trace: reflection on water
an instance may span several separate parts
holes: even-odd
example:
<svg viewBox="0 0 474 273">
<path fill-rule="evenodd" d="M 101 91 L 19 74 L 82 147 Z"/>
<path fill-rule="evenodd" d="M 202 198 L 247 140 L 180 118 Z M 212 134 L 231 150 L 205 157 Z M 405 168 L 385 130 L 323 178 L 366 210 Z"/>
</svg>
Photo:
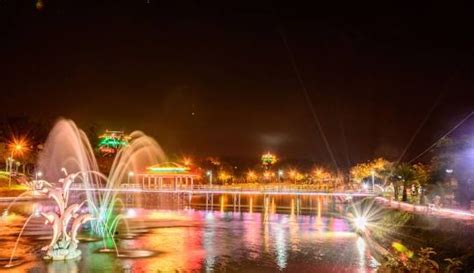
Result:
<svg viewBox="0 0 474 273">
<path fill-rule="evenodd" d="M 18 255 L 25 259 L 25 264 L 10 270 L 13 272 L 215 272 L 371 272 L 372 259 L 365 241 L 354 233 L 344 217 L 346 206 L 340 199 L 327 197 L 251 196 L 227 195 L 199 196 L 164 194 L 152 194 L 132 195 L 128 194 L 121 197 L 124 202 L 123 214 L 132 233 L 136 233 L 136 237 L 118 240 L 118 244 L 121 249 L 143 249 L 156 251 L 156 255 L 148 258 L 126 259 L 118 259 L 113 255 L 96 252 L 102 246 L 102 242 L 86 242 L 79 244 L 83 254 L 80 260 L 61 262 L 45 262 L 41 260 L 40 248 L 48 242 L 37 238 L 50 236 L 50 231 L 44 227 L 42 218 L 34 218 L 27 228 L 18 248 Z M 13 208 L 17 215 L 12 214 L 2 220 L 1 239 L 0 257 L 8 257 L 22 223 L 30 213 L 47 204 L 33 203 L 22 203 Z M 118 233 L 125 232 L 123 226 Z"/>
</svg>

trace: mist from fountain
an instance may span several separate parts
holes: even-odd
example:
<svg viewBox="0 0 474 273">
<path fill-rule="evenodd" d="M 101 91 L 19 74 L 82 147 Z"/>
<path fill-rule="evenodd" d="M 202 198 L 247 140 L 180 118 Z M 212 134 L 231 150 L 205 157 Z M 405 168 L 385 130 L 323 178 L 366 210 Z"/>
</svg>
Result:
<svg viewBox="0 0 474 273">
<path fill-rule="evenodd" d="M 157 142 L 152 138 L 139 131 L 135 131 L 130 135 L 131 139 L 129 145 L 119 150 L 114 160 L 109 176 L 108 175 L 107 189 L 121 188 L 121 183 L 128 180 L 130 172 L 135 173 L 143 172 L 147 166 L 153 165 L 157 163 L 166 161 L 166 157 L 163 151 Z M 102 202 L 99 210 L 101 214 L 100 217 L 103 221 L 111 224 L 109 229 L 114 231 L 117 229 L 116 224 L 119 222 L 118 219 L 113 219 L 113 212 L 117 196 L 117 192 L 113 191 L 106 191 L 102 197 Z"/>
<path fill-rule="evenodd" d="M 80 173 L 82 174 L 81 179 L 85 187 L 92 187 L 100 182 L 101 178 L 98 166 L 92 148 L 88 139 L 84 132 L 78 128 L 72 120 L 60 119 L 56 123 L 49 134 L 43 150 L 39 155 L 37 165 L 37 169 L 41 171 L 45 180 L 50 181 L 58 181 L 64 178 L 65 173 Z M 86 192 L 87 198 L 94 204 L 99 203 L 95 194 L 91 192 Z"/>
</svg>

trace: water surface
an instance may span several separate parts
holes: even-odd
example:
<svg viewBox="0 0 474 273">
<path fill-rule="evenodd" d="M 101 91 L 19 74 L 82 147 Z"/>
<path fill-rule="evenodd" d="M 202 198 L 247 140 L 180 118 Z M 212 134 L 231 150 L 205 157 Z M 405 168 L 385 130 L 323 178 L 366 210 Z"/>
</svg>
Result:
<svg viewBox="0 0 474 273">
<path fill-rule="evenodd" d="M 266 196 L 240 196 L 228 195 L 196 196 L 165 194 L 128 194 L 120 196 L 123 203 L 118 209 L 127 219 L 129 231 L 123 223 L 118 232 L 120 238 L 117 242 L 120 249 L 143 249 L 155 251 L 155 255 L 147 258 L 128 259 L 97 252 L 103 245 L 102 241 L 90 242 L 81 242 L 80 248 L 83 253 L 81 260 L 62 262 L 46 262 L 42 260 L 40 248 L 49 242 L 45 240 L 50 234 L 49 228 L 43 225 L 43 219 L 34 217 L 20 240 L 16 256 L 23 258 L 25 263 L 8 271 L 15 272 L 230 272 L 372 272 L 376 263 L 371 254 L 364 240 L 357 235 L 345 217 L 348 205 L 342 199 L 326 197 Z M 17 216 L 11 214 L 3 219 L 0 231 L 0 257 L 9 257 L 19 231 L 26 217 L 34 211 L 53 209 L 47 201 L 18 203 L 13 209 Z M 123 238 L 130 233 L 134 234 L 133 238 Z M 82 236 L 89 236 L 85 230 Z"/>
</svg>

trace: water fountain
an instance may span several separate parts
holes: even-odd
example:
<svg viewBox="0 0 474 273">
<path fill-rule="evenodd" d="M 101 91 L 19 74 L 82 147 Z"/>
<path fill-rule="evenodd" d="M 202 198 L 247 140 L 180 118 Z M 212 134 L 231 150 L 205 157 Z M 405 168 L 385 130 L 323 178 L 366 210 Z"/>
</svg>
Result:
<svg viewBox="0 0 474 273">
<path fill-rule="evenodd" d="M 115 214 L 115 204 L 121 202 L 113 188 L 118 188 L 125 179 L 130 171 L 138 172 L 148 166 L 165 160 L 165 155 L 160 147 L 153 139 L 138 131 L 132 133 L 130 144 L 119 151 L 114 161 L 108 177 L 99 172 L 98 166 L 91 146 L 85 134 L 70 120 L 60 119 L 49 134 L 44 150 L 39 157 L 37 168 L 42 171 L 43 180 L 36 178 L 26 183 L 33 191 L 47 196 L 55 202 L 58 210 L 37 213 L 46 219 L 45 224 L 51 224 L 53 231 L 52 241 L 42 249 L 45 253 L 44 259 L 55 260 L 65 260 L 77 258 L 81 255 L 78 245 L 77 232 L 82 225 L 89 222 L 94 233 L 104 239 L 104 248 L 100 252 L 115 252 L 118 257 L 143 257 L 152 255 L 152 252 L 144 250 L 127 250 L 119 251 L 114 239 L 115 232 L 119 222 L 127 221 L 119 214 Z M 80 203 L 69 204 L 72 184 L 78 181 L 81 187 L 85 188 L 85 200 Z M 21 230 L 6 268 L 13 266 L 14 255 L 20 238 L 30 219 L 36 215 L 32 214 L 28 217 Z M 80 212 L 82 207 L 87 203 L 87 213 Z M 113 248 L 107 246 L 106 239 L 112 242 Z M 47 181 L 58 181 L 55 186 Z M 102 191 L 95 191 L 100 187 Z M 11 208 L 12 202 L 7 210 Z"/>
<path fill-rule="evenodd" d="M 137 173 L 141 171 L 146 167 L 166 160 L 164 153 L 158 144 L 150 137 L 139 131 L 135 131 L 130 135 L 131 139 L 130 144 L 119 151 L 114 161 L 109 175 L 107 180 L 106 191 L 102 196 L 99 209 L 100 213 L 100 219 L 102 220 L 110 226 L 110 230 L 117 230 L 116 226 L 119 222 L 119 215 L 113 215 L 114 207 L 117 202 L 117 192 L 110 189 L 120 188 L 122 182 L 128 178 L 129 172 Z"/>
</svg>

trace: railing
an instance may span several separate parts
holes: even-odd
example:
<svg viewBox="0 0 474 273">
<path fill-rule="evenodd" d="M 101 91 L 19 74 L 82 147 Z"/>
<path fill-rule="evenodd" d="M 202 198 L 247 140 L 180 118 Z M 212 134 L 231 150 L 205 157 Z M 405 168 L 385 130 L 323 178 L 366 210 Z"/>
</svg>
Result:
<svg viewBox="0 0 474 273">
<path fill-rule="evenodd" d="M 101 188 L 92 188 L 87 190 L 98 190 L 105 191 L 109 190 L 120 191 L 137 191 L 160 192 L 206 192 L 213 193 L 211 192 L 239 193 L 270 193 L 304 193 L 335 194 L 349 194 L 365 195 L 369 196 L 374 194 L 367 192 L 361 192 L 345 190 L 332 191 L 311 185 L 290 185 L 286 184 L 280 185 L 260 185 L 256 184 L 236 185 L 195 185 L 191 186 L 179 185 L 164 185 L 160 186 L 150 185 L 149 188 L 146 183 L 144 184 L 123 184 L 118 188 L 113 189 Z M 71 189 L 76 190 L 86 190 L 82 184 L 77 184 Z"/>
<path fill-rule="evenodd" d="M 303 185 L 277 185 L 279 186 L 271 185 L 270 186 L 264 185 L 244 185 L 246 186 L 238 185 L 195 185 L 191 186 L 179 185 L 168 185 L 156 186 L 152 185 L 148 187 L 141 184 L 122 184 L 120 188 L 127 189 L 145 189 L 168 190 L 172 189 L 181 190 L 193 190 L 200 191 L 198 190 L 220 191 L 224 190 L 229 191 L 309 191 L 330 192 L 332 191 L 326 190 L 320 188 Z"/>
<path fill-rule="evenodd" d="M 410 204 L 405 202 L 393 200 L 381 197 L 377 197 L 376 200 L 389 207 L 405 211 L 416 213 L 431 215 L 435 215 L 443 217 L 447 217 L 457 219 L 463 219 L 474 220 L 474 213 L 469 211 L 445 208 L 441 208 L 432 204 L 422 205 Z"/>
</svg>

